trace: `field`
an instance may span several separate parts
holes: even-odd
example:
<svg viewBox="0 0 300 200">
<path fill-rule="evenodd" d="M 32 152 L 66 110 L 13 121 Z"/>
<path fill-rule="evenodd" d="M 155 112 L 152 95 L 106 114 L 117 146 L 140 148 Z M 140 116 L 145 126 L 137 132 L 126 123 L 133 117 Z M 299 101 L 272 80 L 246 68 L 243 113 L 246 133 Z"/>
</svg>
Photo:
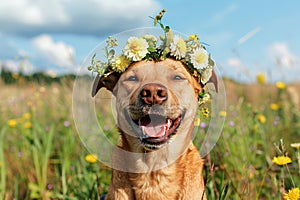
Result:
<svg viewBox="0 0 300 200">
<path fill-rule="evenodd" d="M 63 79 L 59 82 L 47 83 L 38 83 L 22 80 L 12 84 L 5 84 L 0 80 L 1 95 L 0 106 L 0 199 L 98 199 L 99 195 L 106 193 L 110 179 L 110 169 L 94 159 L 82 144 L 76 131 L 72 115 L 72 99 L 73 79 Z M 206 156 L 205 177 L 207 184 L 207 194 L 209 199 L 283 199 L 285 193 L 294 188 L 300 187 L 300 148 L 295 145 L 300 143 L 300 84 L 242 84 L 224 79 L 227 96 L 227 111 L 221 113 L 226 119 L 222 134 L 215 148 Z M 277 156 L 283 156 L 292 160 L 285 162 L 276 161 Z M 203 134 L 207 128 L 204 118 L 200 124 Z M 197 145 L 197 136 L 194 141 Z M 101 111 L 101 105 L 97 105 Z M 108 129 L 112 125 L 108 124 Z"/>
</svg>

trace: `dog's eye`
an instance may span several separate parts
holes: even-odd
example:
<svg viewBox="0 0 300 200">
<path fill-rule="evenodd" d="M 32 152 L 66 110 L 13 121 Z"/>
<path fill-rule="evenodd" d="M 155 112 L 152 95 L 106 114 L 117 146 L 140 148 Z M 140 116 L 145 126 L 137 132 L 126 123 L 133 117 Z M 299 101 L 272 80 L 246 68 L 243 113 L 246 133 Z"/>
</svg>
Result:
<svg viewBox="0 0 300 200">
<path fill-rule="evenodd" d="M 138 77 L 136 76 L 131 76 L 125 80 L 129 81 L 138 81 Z"/>
<path fill-rule="evenodd" d="M 175 75 L 173 79 L 176 80 L 185 80 L 185 78 L 183 78 L 183 77 L 179 75 Z"/>
</svg>

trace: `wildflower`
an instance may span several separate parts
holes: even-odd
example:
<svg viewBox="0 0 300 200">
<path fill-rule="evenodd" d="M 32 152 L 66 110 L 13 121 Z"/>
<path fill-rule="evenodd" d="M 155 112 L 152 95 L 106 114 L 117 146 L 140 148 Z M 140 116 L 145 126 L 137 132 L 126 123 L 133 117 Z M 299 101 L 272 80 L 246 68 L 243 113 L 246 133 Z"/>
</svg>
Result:
<svg viewBox="0 0 300 200">
<path fill-rule="evenodd" d="M 266 117 L 262 114 L 258 114 L 256 117 L 256 118 L 260 123 L 264 124 L 266 121 Z"/>
<path fill-rule="evenodd" d="M 274 157 L 272 161 L 274 163 L 281 166 L 281 165 L 285 165 L 292 162 L 291 158 L 287 156 L 277 156 L 279 157 Z"/>
<path fill-rule="evenodd" d="M 200 118 L 196 118 L 194 122 L 194 126 L 200 126 L 201 121 Z"/>
<path fill-rule="evenodd" d="M 117 72 L 121 73 L 125 71 L 130 64 L 132 62 L 126 57 L 122 55 L 120 55 L 113 59 L 112 64 L 112 69 Z"/>
<path fill-rule="evenodd" d="M 200 124 L 200 128 L 204 128 L 203 129 L 207 127 L 205 126 L 207 126 L 205 122 L 201 122 Z"/>
<path fill-rule="evenodd" d="M 171 41 L 170 48 L 171 54 L 173 57 L 174 55 L 176 59 L 180 59 L 185 57 L 187 48 L 186 45 L 185 41 L 179 36 L 177 35 L 175 35 L 172 42 Z"/>
<path fill-rule="evenodd" d="M 94 154 L 89 154 L 85 156 L 85 160 L 90 163 L 96 163 L 98 159 L 98 156 Z"/>
<path fill-rule="evenodd" d="M 286 87 L 285 83 L 281 82 L 283 81 L 279 81 L 277 82 L 276 83 L 276 87 L 280 90 L 284 90 Z"/>
<path fill-rule="evenodd" d="M 17 124 L 17 120 L 13 119 L 12 119 L 7 122 L 9 127 L 15 127 Z"/>
<path fill-rule="evenodd" d="M 274 103 L 270 104 L 270 106 L 271 110 L 275 110 L 274 111 L 278 110 L 280 106 L 278 104 Z"/>
<path fill-rule="evenodd" d="M 149 47 L 149 46 L 146 40 L 142 38 L 132 37 L 130 37 L 127 41 L 126 45 L 123 50 L 124 54 L 128 59 L 132 59 L 134 61 L 139 61 L 143 59 L 146 55 L 148 52 L 147 48 Z"/>
<path fill-rule="evenodd" d="M 292 143 L 291 146 L 292 148 L 299 149 L 300 147 L 300 143 Z"/>
<path fill-rule="evenodd" d="M 220 111 L 219 114 L 219 116 L 224 117 L 226 117 L 227 114 L 226 111 Z"/>
<path fill-rule="evenodd" d="M 201 110 L 201 114 L 202 113 L 204 117 L 209 117 L 209 109 L 207 108 L 202 108 Z"/>
<path fill-rule="evenodd" d="M 289 192 L 284 194 L 284 199 L 289 200 L 299 200 L 300 198 L 300 189 L 298 188 L 292 188 L 292 189 L 288 191 Z"/>
<path fill-rule="evenodd" d="M 70 121 L 66 121 L 68 120 L 64 121 L 64 123 L 63 123 L 65 127 L 69 127 L 70 125 Z"/>
<path fill-rule="evenodd" d="M 23 127 L 24 125 L 24 128 L 28 129 L 32 127 L 32 126 L 31 122 L 28 122 L 24 123 Z"/>
<path fill-rule="evenodd" d="M 28 113 L 24 113 L 22 117 L 23 119 L 27 120 L 31 118 L 31 114 L 27 112 Z"/>
<path fill-rule="evenodd" d="M 210 78 L 211 78 L 212 74 L 212 69 L 210 68 L 206 68 L 201 74 L 201 81 L 203 84 L 207 83 Z"/>
<path fill-rule="evenodd" d="M 197 70 L 201 70 L 202 69 L 207 68 L 209 62 L 208 57 L 209 59 L 208 54 L 206 50 L 200 47 L 201 48 L 197 48 L 190 56 L 190 61 Z"/>
<path fill-rule="evenodd" d="M 266 78 L 264 74 L 262 73 L 258 73 L 256 77 L 257 82 L 262 85 L 266 84 Z"/>
<path fill-rule="evenodd" d="M 232 127 L 235 126 L 235 122 L 234 121 L 230 121 L 229 120 L 228 125 Z"/>
<path fill-rule="evenodd" d="M 114 38 L 111 36 L 109 36 L 107 41 L 105 42 L 107 42 L 107 46 L 110 47 L 118 46 L 118 42 L 116 38 Z"/>
<path fill-rule="evenodd" d="M 198 39 L 198 35 L 197 34 L 193 34 L 189 36 L 189 39 L 192 40 Z"/>
<path fill-rule="evenodd" d="M 199 97 L 200 98 L 199 103 L 200 105 L 205 103 L 209 101 L 210 99 L 210 94 L 208 93 L 203 93 L 205 94 L 201 93 L 200 92 Z"/>
</svg>

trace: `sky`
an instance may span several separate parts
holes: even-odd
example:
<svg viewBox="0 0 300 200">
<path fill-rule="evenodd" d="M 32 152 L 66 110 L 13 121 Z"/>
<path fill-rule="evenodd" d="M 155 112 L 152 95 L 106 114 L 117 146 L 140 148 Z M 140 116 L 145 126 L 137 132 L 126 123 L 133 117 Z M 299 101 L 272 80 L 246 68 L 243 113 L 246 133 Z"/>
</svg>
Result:
<svg viewBox="0 0 300 200">
<path fill-rule="evenodd" d="M 220 74 L 241 82 L 254 82 L 257 74 L 262 73 L 266 75 L 269 82 L 281 81 L 290 82 L 299 81 L 300 67 L 300 28 L 299 24 L 300 16 L 300 1 L 292 0 L 287 1 L 269 0 L 236 1 L 232 0 L 221 1 L 213 0 L 209 1 L 193 0 L 87 0 L 8 0 L 0 0 L 0 66 L 15 71 L 21 70 L 25 73 L 32 73 L 38 71 L 43 71 L 53 76 L 64 73 L 76 73 L 86 58 L 95 47 L 109 36 L 134 28 L 149 27 L 153 26 L 153 22 L 148 16 L 155 16 L 164 7 L 167 11 L 162 21 L 175 30 L 187 35 L 198 33 L 201 41 L 209 44 L 208 49 L 216 63 Z"/>
</svg>

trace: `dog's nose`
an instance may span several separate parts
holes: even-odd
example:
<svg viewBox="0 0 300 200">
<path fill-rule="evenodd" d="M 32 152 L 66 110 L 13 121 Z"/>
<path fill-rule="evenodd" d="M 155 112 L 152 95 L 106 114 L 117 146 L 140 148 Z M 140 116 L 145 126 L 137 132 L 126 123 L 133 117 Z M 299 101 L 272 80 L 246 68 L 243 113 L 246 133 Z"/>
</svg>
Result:
<svg viewBox="0 0 300 200">
<path fill-rule="evenodd" d="M 150 84 L 146 84 L 142 89 L 140 93 L 140 96 L 144 103 L 150 105 L 158 104 L 162 104 L 167 98 L 168 97 L 167 88 L 164 86 L 159 84 L 151 83 Z"/>
</svg>

